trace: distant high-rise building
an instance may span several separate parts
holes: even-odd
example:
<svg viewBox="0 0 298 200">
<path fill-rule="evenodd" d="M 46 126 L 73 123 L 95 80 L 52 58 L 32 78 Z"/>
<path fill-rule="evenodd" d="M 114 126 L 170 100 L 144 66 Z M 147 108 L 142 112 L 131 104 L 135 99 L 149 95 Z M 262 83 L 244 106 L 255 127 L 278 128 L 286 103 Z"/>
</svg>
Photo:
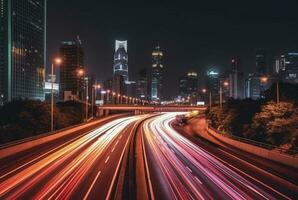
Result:
<svg viewBox="0 0 298 200">
<path fill-rule="evenodd" d="M 19 0 L 1 0 L 0 3 L 0 105 L 16 98 L 23 98 L 44 100 L 44 80 L 46 43 L 46 0 L 33 0 L 29 1 Z"/>
<path fill-rule="evenodd" d="M 260 98 L 261 96 L 260 84 L 260 80 L 259 76 L 257 76 L 253 74 L 249 74 L 249 75 L 245 82 L 245 96 L 246 98 L 250 98 L 255 100 Z"/>
<path fill-rule="evenodd" d="M 135 81 L 128 81 L 125 83 L 126 87 L 126 95 L 132 97 L 136 97 L 137 91 L 137 85 Z"/>
<path fill-rule="evenodd" d="M 280 55 L 282 56 L 276 56 L 273 60 L 273 74 L 276 75 L 285 70 L 285 63 L 286 65 L 285 60 L 286 62 L 285 57 L 285 55 Z"/>
<path fill-rule="evenodd" d="M 138 75 L 137 86 L 137 97 L 143 99 L 148 99 L 148 74 L 147 69 L 144 69 L 140 70 L 140 71 Z"/>
<path fill-rule="evenodd" d="M 117 74 L 113 75 L 112 91 L 118 94 L 124 95 L 126 92 L 126 88 L 125 81 L 123 76 L 118 74 Z"/>
<path fill-rule="evenodd" d="M 113 80 L 112 79 L 108 79 L 103 82 L 103 86 L 104 90 L 112 90 L 113 86 Z"/>
<path fill-rule="evenodd" d="M 219 100 L 219 73 L 218 71 L 214 69 L 211 69 L 207 71 L 207 81 L 206 83 L 207 89 L 210 93 L 211 91 L 212 102 L 218 102 Z"/>
<path fill-rule="evenodd" d="M 233 58 L 231 61 L 231 70 L 229 74 L 229 85 L 228 83 L 229 91 L 229 97 L 235 99 L 239 99 L 243 98 L 243 75 L 241 71 L 240 60 L 237 58 Z"/>
<path fill-rule="evenodd" d="M 128 56 L 127 45 L 127 41 L 121 41 L 117 40 L 116 39 L 115 44 L 114 62 L 113 71 L 114 75 L 120 75 L 124 77 L 124 82 L 129 81 L 128 64 Z"/>
<path fill-rule="evenodd" d="M 179 83 L 179 96 L 182 98 L 184 98 L 188 96 L 188 80 L 187 76 L 182 76 L 181 78 L 180 76 Z"/>
<path fill-rule="evenodd" d="M 197 96 L 198 92 L 198 76 L 197 72 L 191 71 L 187 73 L 187 92 L 189 96 Z"/>
<path fill-rule="evenodd" d="M 188 99 L 190 103 L 196 103 L 196 102 L 198 99 L 198 76 L 197 72 L 193 71 L 189 71 L 185 76 L 180 77 L 179 82 L 179 98 L 187 100 Z"/>
<path fill-rule="evenodd" d="M 152 53 L 152 57 L 153 61 L 152 66 L 151 85 L 151 100 L 156 101 L 160 101 L 162 98 L 163 80 L 163 67 L 164 67 L 162 63 L 163 53 L 161 50 L 159 44 Z"/>
<path fill-rule="evenodd" d="M 268 71 L 267 60 L 266 55 L 264 50 L 257 50 L 256 55 L 256 66 L 258 75 L 268 75 Z"/>
<path fill-rule="evenodd" d="M 284 77 L 284 81 L 291 83 L 298 83 L 298 52 L 289 52 L 291 53 L 287 53 L 285 61 Z"/>
<path fill-rule="evenodd" d="M 84 100 L 84 72 L 84 55 L 81 40 L 80 42 L 79 38 L 75 41 L 65 41 L 61 43 L 60 51 L 60 55 L 62 59 L 62 62 L 60 68 L 60 99 L 64 100 L 73 99 L 79 99 Z M 64 95 L 67 94 L 67 97 Z"/>
<path fill-rule="evenodd" d="M 255 100 L 257 99 L 264 98 L 264 93 L 270 86 L 274 80 L 272 77 L 264 76 L 260 76 L 256 74 L 249 74 L 248 78 L 245 81 L 245 98 L 250 98 Z"/>
</svg>

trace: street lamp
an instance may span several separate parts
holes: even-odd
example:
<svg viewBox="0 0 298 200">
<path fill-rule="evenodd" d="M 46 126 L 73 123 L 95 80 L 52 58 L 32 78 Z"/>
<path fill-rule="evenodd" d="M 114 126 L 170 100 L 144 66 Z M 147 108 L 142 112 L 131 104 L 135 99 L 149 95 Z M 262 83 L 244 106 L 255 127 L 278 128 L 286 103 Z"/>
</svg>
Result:
<svg viewBox="0 0 298 200">
<path fill-rule="evenodd" d="M 280 95 L 279 86 L 279 82 L 277 79 L 276 86 L 276 96 L 277 104 L 281 103 L 280 102 Z"/>
<path fill-rule="evenodd" d="M 83 69 L 79 69 L 78 71 L 78 75 L 81 76 L 85 75 L 84 74 L 84 70 Z"/>
<path fill-rule="evenodd" d="M 111 91 L 109 90 L 107 90 L 106 94 L 107 92 L 107 103 L 109 103 L 109 95 Z"/>
<path fill-rule="evenodd" d="M 81 68 L 77 70 L 77 74 L 78 76 L 83 78 L 83 83 L 86 85 L 85 90 L 86 95 L 85 102 L 85 120 L 87 123 L 88 119 L 88 110 L 89 94 L 89 79 L 86 75 L 86 77 L 84 77 L 85 72 L 84 69 Z M 91 91 L 92 93 L 92 90 Z M 92 94 L 91 95 L 92 97 Z M 92 115 L 93 117 L 93 114 Z"/>
<path fill-rule="evenodd" d="M 112 94 L 112 104 L 116 104 L 116 98 L 115 100 L 116 93 L 114 91 Z"/>
<path fill-rule="evenodd" d="M 223 91 L 221 83 L 220 85 L 220 106 L 221 110 L 223 106 Z M 224 80 L 223 85 L 225 87 L 229 86 L 229 84 L 226 80 L 225 82 Z"/>
<path fill-rule="evenodd" d="M 93 84 L 92 91 L 92 108 L 91 106 L 92 112 L 92 119 L 94 116 L 94 102 L 95 104 L 94 99 L 96 100 L 97 89 L 100 89 L 101 87 L 101 85 L 99 84 L 95 84 L 94 86 Z M 94 97 L 95 95 L 95 99 Z"/>
<path fill-rule="evenodd" d="M 86 103 L 86 123 L 88 120 L 88 109 L 89 95 L 89 81 L 88 77 L 85 77 L 86 91 L 86 101 L 85 99 Z"/>
<path fill-rule="evenodd" d="M 212 94 L 210 89 L 209 94 L 209 106 L 211 110 L 212 104 Z M 207 93 L 207 89 L 202 89 L 202 91 L 205 95 Z"/>
<path fill-rule="evenodd" d="M 54 64 L 59 65 L 63 62 L 62 61 L 60 58 L 55 58 L 54 61 L 51 66 L 51 131 L 55 130 L 54 129 L 54 100 L 53 91 L 54 75 Z"/>
<path fill-rule="evenodd" d="M 120 104 L 120 99 L 121 95 L 119 93 L 117 96 L 117 104 Z"/>
<path fill-rule="evenodd" d="M 264 94 L 265 89 L 266 89 L 265 85 L 267 85 L 269 78 L 267 76 L 264 76 L 260 77 L 260 84 L 261 82 L 260 87 L 260 95 L 263 96 Z"/>
<path fill-rule="evenodd" d="M 261 83 L 266 84 L 268 81 L 268 77 L 265 76 L 260 78 L 261 82 Z"/>
</svg>

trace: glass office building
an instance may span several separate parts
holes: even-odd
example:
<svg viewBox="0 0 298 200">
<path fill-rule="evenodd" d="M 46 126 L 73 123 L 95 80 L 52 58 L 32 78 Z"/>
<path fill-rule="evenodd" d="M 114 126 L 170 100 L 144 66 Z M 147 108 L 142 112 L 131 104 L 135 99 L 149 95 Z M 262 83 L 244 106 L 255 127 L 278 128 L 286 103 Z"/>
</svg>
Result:
<svg viewBox="0 0 298 200">
<path fill-rule="evenodd" d="M 81 40 L 80 41 L 79 36 L 76 41 L 62 41 L 60 48 L 60 57 L 62 58 L 62 62 L 60 66 L 60 100 L 66 101 L 69 100 L 84 100 L 84 78 L 86 75 L 84 69 L 84 53 Z"/>
<path fill-rule="evenodd" d="M 43 91 L 44 78 L 46 42 L 46 0 L 0 0 L 0 104 L 3 104 L 17 98 L 29 99 L 44 100 L 44 89 Z"/>
<path fill-rule="evenodd" d="M 160 101 L 162 98 L 163 77 L 163 66 L 162 64 L 163 52 L 161 51 L 159 46 L 158 45 L 152 53 L 152 57 L 153 61 L 152 67 L 151 84 L 151 100 L 154 101 Z"/>
</svg>

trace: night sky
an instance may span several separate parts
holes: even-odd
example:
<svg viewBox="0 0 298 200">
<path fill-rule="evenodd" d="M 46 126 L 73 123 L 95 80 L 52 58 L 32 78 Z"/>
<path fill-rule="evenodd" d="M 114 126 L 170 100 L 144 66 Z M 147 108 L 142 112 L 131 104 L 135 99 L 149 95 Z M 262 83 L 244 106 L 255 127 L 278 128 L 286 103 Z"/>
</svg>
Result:
<svg viewBox="0 0 298 200">
<path fill-rule="evenodd" d="M 49 0 L 48 5 L 48 58 L 52 57 L 58 53 L 60 42 L 64 40 L 74 40 L 78 34 L 82 40 L 85 53 L 85 64 L 88 72 L 96 74 L 99 82 L 112 76 L 114 45 L 114 39 L 123 39 L 128 40 L 129 66 L 130 79 L 135 80 L 138 70 L 151 67 L 151 52 L 158 42 L 164 52 L 165 80 L 165 87 L 166 95 L 176 95 L 178 91 L 178 78 L 189 70 L 196 70 L 200 77 L 204 76 L 206 71 L 210 67 L 218 68 L 221 72 L 229 68 L 229 62 L 232 57 L 237 56 L 241 59 L 243 71 L 247 73 L 255 70 L 254 58 L 255 50 L 259 48 L 265 49 L 270 57 L 288 50 L 298 50 L 298 0 L 243 0 L 231 1 L 227 0 L 209 1 L 204 0 L 188 1 L 149 1 L 145 3 L 141 1 L 131 1 L 73 0 Z"/>
</svg>

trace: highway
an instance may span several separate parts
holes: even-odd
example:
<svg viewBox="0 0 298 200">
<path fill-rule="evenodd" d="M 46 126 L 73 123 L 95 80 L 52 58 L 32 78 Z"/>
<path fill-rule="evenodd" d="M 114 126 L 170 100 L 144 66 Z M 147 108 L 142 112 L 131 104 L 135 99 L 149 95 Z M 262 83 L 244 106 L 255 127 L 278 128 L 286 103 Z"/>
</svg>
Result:
<svg viewBox="0 0 298 200">
<path fill-rule="evenodd" d="M 257 176 L 247 172 L 255 167 L 248 165 L 240 165 L 239 159 L 232 156 L 224 155 L 224 151 L 213 146 L 197 142 L 176 130 L 172 123 L 178 113 L 159 113 L 154 114 L 118 117 L 95 126 L 75 133 L 71 136 L 54 141 L 10 157 L 0 160 L 0 199 L 143 199 L 268 199 L 297 199 L 297 186 L 293 188 L 278 184 L 273 176 L 253 171 Z"/>
<path fill-rule="evenodd" d="M 297 186 L 290 194 L 284 194 L 261 182 L 263 177 L 254 178 L 245 173 L 245 169 L 238 169 L 230 165 L 227 160 L 223 160 L 216 154 L 212 154 L 204 148 L 192 142 L 172 128 L 171 123 L 177 113 L 170 113 L 147 120 L 144 124 L 144 142 L 146 151 L 151 179 L 153 188 L 153 192 L 158 199 L 290 199 L 297 196 Z"/>
<path fill-rule="evenodd" d="M 142 120 L 146 116 L 132 116 L 118 119 L 107 123 L 89 132 L 80 135 L 59 145 L 52 145 L 47 147 L 46 151 L 36 152 L 27 156 L 19 162 L 17 158 L 8 162 L 0 161 L 0 199 L 91 199 L 108 197 L 112 194 L 121 161 L 125 150 L 130 140 L 132 131 L 131 130 L 138 120 Z"/>
</svg>

